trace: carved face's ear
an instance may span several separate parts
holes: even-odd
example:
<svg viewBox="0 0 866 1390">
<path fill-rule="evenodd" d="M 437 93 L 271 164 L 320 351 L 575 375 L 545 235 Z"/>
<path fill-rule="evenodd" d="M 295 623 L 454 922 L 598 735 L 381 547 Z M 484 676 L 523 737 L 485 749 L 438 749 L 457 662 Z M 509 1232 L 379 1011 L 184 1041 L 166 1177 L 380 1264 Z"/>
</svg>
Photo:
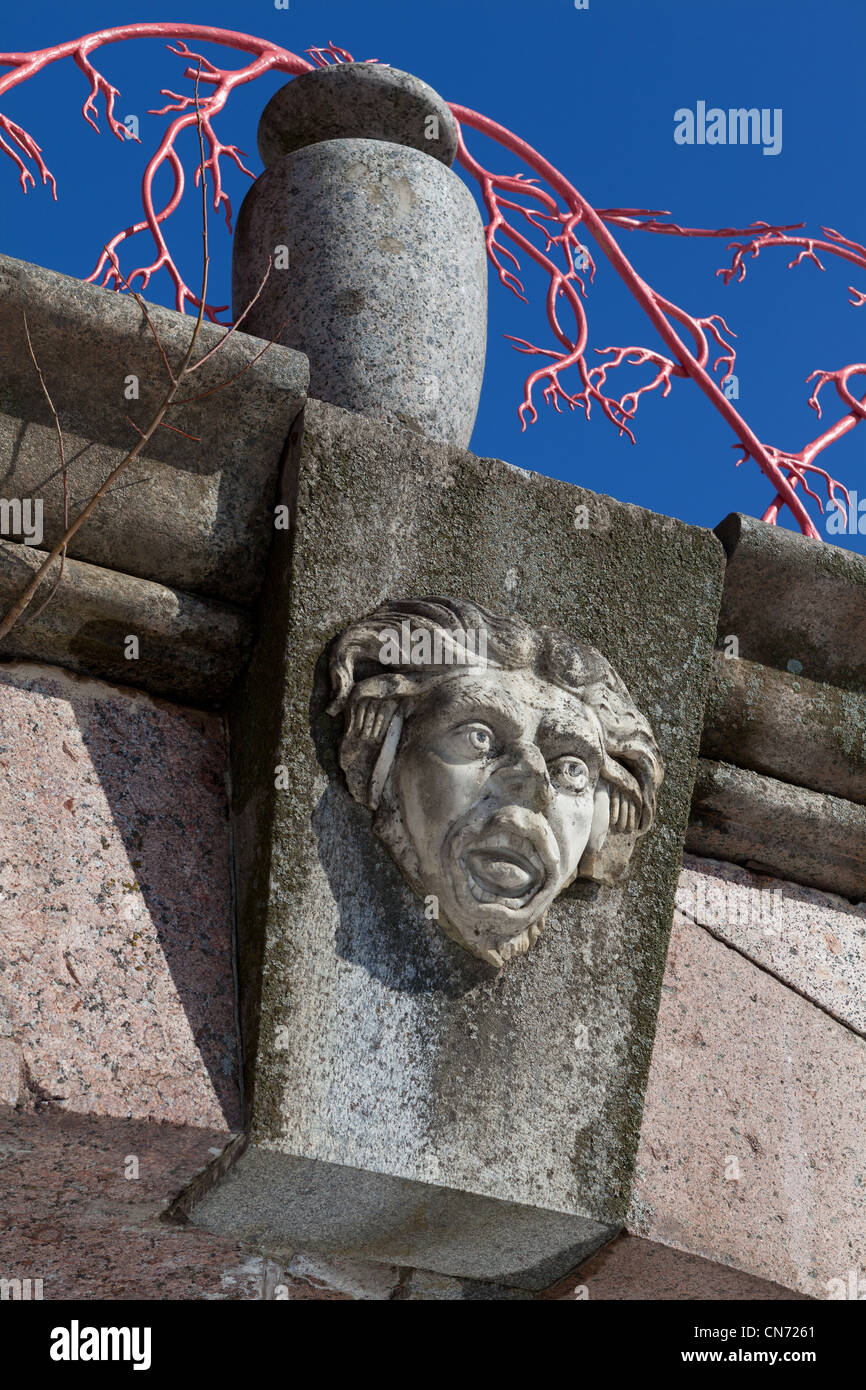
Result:
<svg viewBox="0 0 866 1390">
<path fill-rule="evenodd" d="M 398 715 L 399 700 L 365 696 L 356 688 L 349 700 L 346 709 L 346 724 L 340 743 L 339 759 L 350 792 L 355 800 L 371 809 L 377 804 L 398 742 L 402 721 Z M 388 762 L 387 768 L 382 765 L 386 757 Z"/>
<path fill-rule="evenodd" d="M 621 787 L 612 785 L 600 776 L 596 789 L 593 816 L 588 843 L 579 864 L 576 877 L 610 885 L 615 884 L 626 872 L 637 838 L 637 828 L 640 823 L 640 807 L 635 798 Z"/>
<path fill-rule="evenodd" d="M 402 732 L 404 716 L 401 708 L 397 705 L 384 726 L 385 732 L 381 742 L 379 752 L 370 779 L 368 791 L 367 804 L 372 811 L 378 809 L 383 792 L 394 763 Z"/>
</svg>

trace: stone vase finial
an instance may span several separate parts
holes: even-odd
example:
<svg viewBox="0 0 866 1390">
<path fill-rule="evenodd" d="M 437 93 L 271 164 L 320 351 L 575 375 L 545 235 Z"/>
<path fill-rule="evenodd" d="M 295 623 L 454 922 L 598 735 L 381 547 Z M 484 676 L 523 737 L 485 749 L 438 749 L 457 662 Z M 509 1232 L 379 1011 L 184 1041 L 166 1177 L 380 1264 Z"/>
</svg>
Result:
<svg viewBox="0 0 866 1390">
<path fill-rule="evenodd" d="M 310 360 L 310 395 L 360 413 L 394 419 L 425 435 L 463 447 L 469 442 L 480 396 L 486 341 L 486 259 L 481 218 L 469 189 L 451 169 L 457 146 L 456 124 L 446 103 L 428 86 L 411 75 L 377 64 L 347 63 L 304 74 L 276 93 L 265 109 L 259 126 L 259 149 L 267 168 L 247 194 L 239 214 L 233 260 L 233 309 L 236 318 L 256 295 L 271 256 L 273 264 L 265 287 L 243 324 L 247 331 L 305 352 Z"/>
</svg>

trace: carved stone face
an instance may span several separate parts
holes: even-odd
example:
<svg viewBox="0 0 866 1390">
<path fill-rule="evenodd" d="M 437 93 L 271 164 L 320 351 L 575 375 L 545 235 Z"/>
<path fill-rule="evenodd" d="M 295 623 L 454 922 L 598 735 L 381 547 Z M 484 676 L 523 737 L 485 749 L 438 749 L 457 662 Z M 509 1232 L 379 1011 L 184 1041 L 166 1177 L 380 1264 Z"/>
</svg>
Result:
<svg viewBox="0 0 866 1390">
<path fill-rule="evenodd" d="M 340 742 L 340 762 L 350 794 L 374 813 L 373 828 L 443 931 L 467 950 L 497 967 L 530 949 L 540 935 L 550 903 L 576 877 L 612 884 L 625 874 L 637 839 L 651 828 L 664 767 L 652 731 L 609 662 L 596 649 L 548 627 L 534 628 L 514 615 L 494 615 L 468 600 L 438 597 L 390 602 L 348 627 L 335 642 L 329 662 L 335 694 L 328 712 L 346 715 Z"/>
<path fill-rule="evenodd" d="M 603 750 L 597 721 L 576 697 L 527 672 L 489 671 L 459 673 L 420 700 L 407 727 L 393 771 L 393 787 L 403 827 L 415 856 L 415 871 L 426 893 L 437 897 L 440 918 L 469 950 L 487 956 L 523 938 L 527 949 L 531 929 L 575 874 L 589 840 Z"/>
</svg>

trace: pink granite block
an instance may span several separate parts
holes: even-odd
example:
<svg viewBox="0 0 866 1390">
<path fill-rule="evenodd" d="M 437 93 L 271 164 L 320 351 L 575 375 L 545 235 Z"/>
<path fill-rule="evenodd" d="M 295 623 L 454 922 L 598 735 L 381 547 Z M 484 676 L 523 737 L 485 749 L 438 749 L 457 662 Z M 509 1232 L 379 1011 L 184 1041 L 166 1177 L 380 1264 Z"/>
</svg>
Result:
<svg viewBox="0 0 866 1390">
<path fill-rule="evenodd" d="M 169 1201 L 210 1162 L 225 1140 L 224 1130 L 71 1113 L 47 1102 L 38 1114 L 0 1108 L 0 1278 L 40 1280 L 42 1299 L 263 1299 L 267 1263 L 255 1251 L 186 1226 L 170 1225 L 160 1218 Z"/>
<path fill-rule="evenodd" d="M 787 1300 L 807 1298 L 782 1286 L 658 1243 L 624 1234 L 617 1238 L 551 1289 L 537 1296 L 543 1300 L 564 1301 L 692 1301 Z"/>
<path fill-rule="evenodd" d="M 189 1228 L 160 1227 L 149 1229 L 123 1228 L 97 1223 L 82 1227 L 72 1222 L 52 1224 L 7 1226 L 3 1231 L 2 1268 L 11 1271 L 5 1278 L 40 1278 L 43 1300 L 209 1300 L 259 1300 L 263 1298 L 265 1262 L 262 1257 L 235 1244 Z"/>
<path fill-rule="evenodd" d="M 13 664 L 0 667 L 0 1031 L 21 1046 L 30 1095 L 82 1113 L 128 1116 L 231 1130 L 239 1124 L 224 729 L 219 717 L 150 698 L 140 692 L 86 680 L 52 668 Z"/>
<path fill-rule="evenodd" d="M 851 1027 L 866 1036 L 866 903 L 855 905 L 836 895 L 756 874 L 732 864 L 686 855 L 677 893 L 677 907 L 683 915 L 735 946 L 738 950 Z"/>
<path fill-rule="evenodd" d="M 0 1037 L 0 1106 L 17 1106 L 26 1092 L 26 1076 L 22 1049 L 19 1043 L 11 1037 Z"/>
<path fill-rule="evenodd" d="M 643 1119 L 629 1229 L 634 1233 L 742 1270 L 817 1298 L 832 1297 L 833 1281 L 866 1273 L 866 1042 L 731 948 L 675 914 Z"/>
</svg>

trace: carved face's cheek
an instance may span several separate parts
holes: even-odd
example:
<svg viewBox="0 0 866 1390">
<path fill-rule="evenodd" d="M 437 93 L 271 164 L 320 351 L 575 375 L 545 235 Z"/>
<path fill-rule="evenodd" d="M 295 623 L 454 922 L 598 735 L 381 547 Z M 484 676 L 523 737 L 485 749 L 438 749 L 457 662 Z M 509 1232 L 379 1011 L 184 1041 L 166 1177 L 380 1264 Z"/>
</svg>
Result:
<svg viewBox="0 0 866 1390">
<path fill-rule="evenodd" d="M 561 866 L 561 882 L 563 886 L 573 878 L 589 839 L 594 813 L 595 787 L 591 785 L 579 794 L 558 793 L 548 812 L 547 817 L 559 847 Z"/>
<path fill-rule="evenodd" d="M 574 876 L 587 843 L 592 823 L 595 775 L 581 756 L 588 757 L 582 708 L 536 678 L 499 673 L 498 691 L 507 695 L 510 711 L 507 719 L 483 698 L 483 682 L 473 679 L 472 701 L 419 713 L 398 756 L 393 778 L 404 826 L 425 875 L 455 877 L 448 841 L 452 830 L 470 818 L 485 821 L 499 811 L 528 810 L 546 822 L 556 841 L 557 869 L 549 868 L 539 898 L 549 900 Z M 544 729 L 545 720 L 553 720 L 550 730 Z M 546 833 L 538 825 L 532 833 Z M 461 863 L 457 877 L 466 870 Z"/>
<path fill-rule="evenodd" d="M 473 807 L 482 793 L 489 772 L 482 762 L 446 762 L 437 750 L 437 740 L 424 738 L 423 733 L 399 755 L 395 769 L 396 791 L 405 827 L 424 867 L 431 868 L 437 863 L 450 827 Z"/>
</svg>

